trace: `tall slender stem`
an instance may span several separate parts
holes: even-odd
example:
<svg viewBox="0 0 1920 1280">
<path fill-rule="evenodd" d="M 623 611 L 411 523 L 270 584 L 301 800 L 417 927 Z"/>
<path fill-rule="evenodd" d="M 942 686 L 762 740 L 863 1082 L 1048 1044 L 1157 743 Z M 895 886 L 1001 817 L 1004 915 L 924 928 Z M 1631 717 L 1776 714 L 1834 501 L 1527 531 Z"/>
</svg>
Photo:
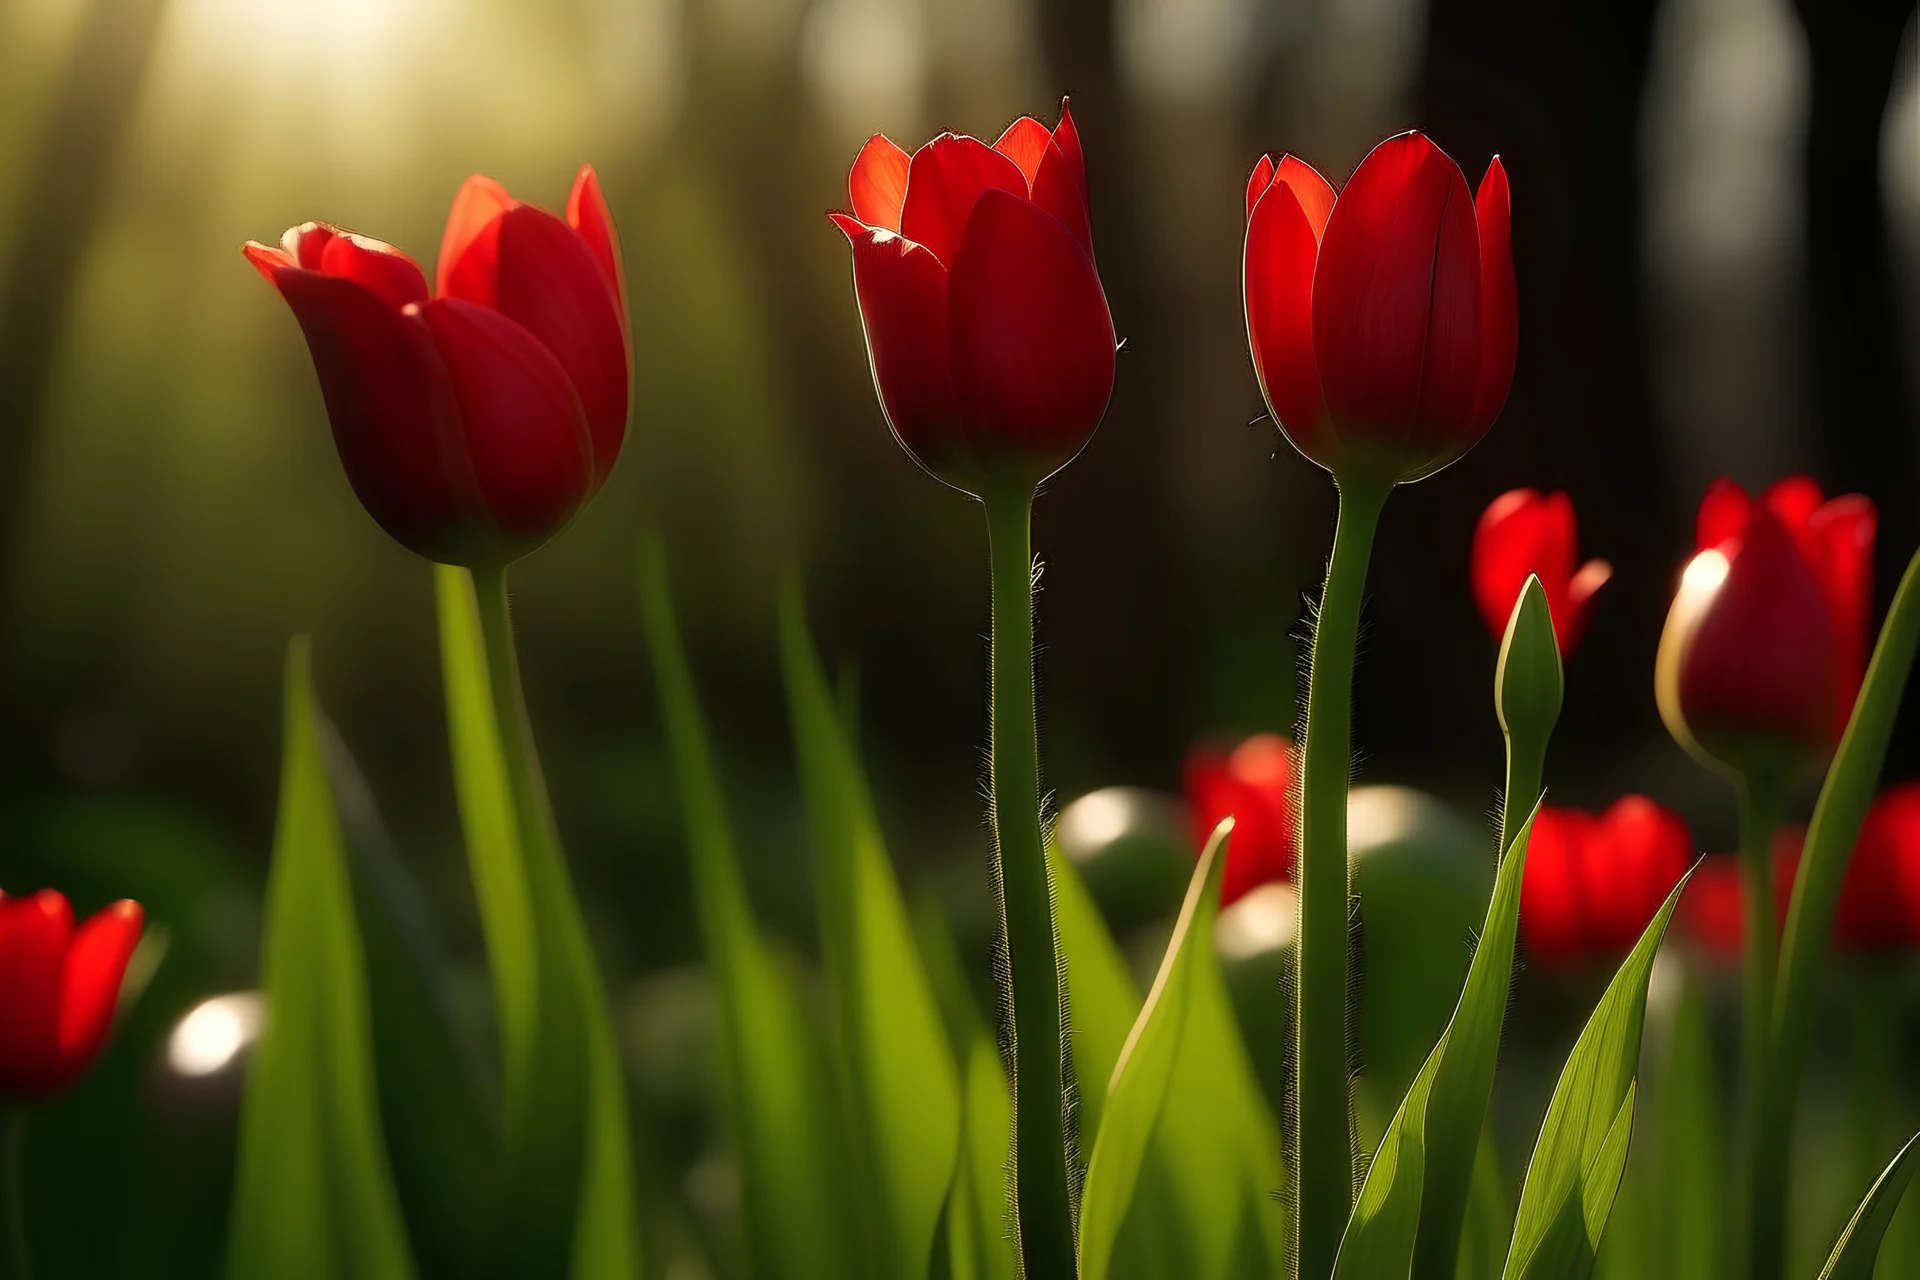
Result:
<svg viewBox="0 0 1920 1280">
<path fill-rule="evenodd" d="M 24 1106 L 8 1106 L 0 1120 L 0 1203 L 0 1212 L 5 1218 L 5 1280 L 32 1280 L 31 1254 L 25 1203 L 24 1153 L 30 1113 Z"/>
<path fill-rule="evenodd" d="M 1772 848 L 1781 813 L 1783 788 L 1768 780 L 1749 776 L 1739 786 L 1739 821 L 1743 895 L 1742 1067 L 1746 1141 L 1750 1154 L 1748 1212 L 1749 1274 L 1756 1280 L 1775 1280 L 1781 1273 L 1784 1232 L 1782 1206 L 1768 1204 L 1774 1179 L 1763 1159 L 1767 1144 L 1763 1131 L 1768 1100 L 1774 989 L 1778 959 L 1778 945 Z"/>
<path fill-rule="evenodd" d="M 1013 1055 L 1015 1209 L 1024 1273 L 1030 1280 L 1068 1280 L 1076 1274 L 1075 1210 L 1069 1172 L 1065 1045 L 1066 1011 L 1053 909 L 1053 894 L 1040 823 L 1040 792 L 1032 642 L 1031 493 L 991 495 L 985 501 L 989 530 L 992 602 L 991 683 L 991 749 L 992 815 L 1009 988 Z"/>
<path fill-rule="evenodd" d="M 1544 772 L 1546 744 L 1544 740 L 1535 746 L 1518 744 L 1510 735 L 1507 740 L 1506 778 L 1502 802 L 1502 818 L 1499 847 L 1503 858 L 1509 853 L 1520 828 L 1531 814 L 1541 795 Z"/>
<path fill-rule="evenodd" d="M 1353 1175 L 1347 1032 L 1349 917 L 1347 805 L 1351 763 L 1351 684 L 1359 616 L 1373 538 L 1390 486 L 1350 483 L 1342 486 L 1335 537 L 1314 634 L 1302 771 L 1295 1034 L 1295 1075 L 1291 1109 L 1295 1138 L 1298 1277 L 1302 1280 L 1323 1280 L 1330 1275 L 1352 1203 Z"/>
</svg>

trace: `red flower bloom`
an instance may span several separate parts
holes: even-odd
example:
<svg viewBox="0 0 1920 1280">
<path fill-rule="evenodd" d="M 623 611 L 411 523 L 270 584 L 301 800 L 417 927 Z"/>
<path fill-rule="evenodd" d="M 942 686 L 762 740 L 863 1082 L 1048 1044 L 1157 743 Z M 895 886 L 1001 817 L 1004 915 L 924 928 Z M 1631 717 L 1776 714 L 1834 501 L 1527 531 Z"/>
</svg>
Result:
<svg viewBox="0 0 1920 1280">
<path fill-rule="evenodd" d="M 311 222 L 288 230 L 278 249 L 249 241 L 244 254 L 282 292 L 307 336 L 344 468 L 363 505 L 394 538 L 426 558 L 461 565 L 505 563 L 538 547 L 566 524 L 609 474 L 626 434 L 629 399 L 629 342 L 619 246 L 593 170 L 584 166 L 575 181 L 564 218 L 513 199 L 496 181 L 476 175 L 458 193 L 445 229 L 432 296 L 420 266 L 394 246 Z"/>
<path fill-rule="evenodd" d="M 1227 754 L 1203 746 L 1189 754 L 1184 770 L 1185 790 L 1194 818 L 1196 848 L 1202 847 L 1220 821 L 1231 815 L 1235 820 L 1222 875 L 1222 906 L 1229 905 L 1264 882 L 1289 879 L 1296 854 L 1294 817 L 1290 792 L 1293 746 L 1285 739 L 1272 733 L 1250 736 Z"/>
<path fill-rule="evenodd" d="M 1905 782 L 1887 790 L 1871 806 L 1848 864 L 1834 916 L 1832 942 L 1837 950 L 1862 953 L 1901 949 L 1920 942 L 1920 782 Z M 1739 956 L 1745 932 L 1737 855 L 1719 855 L 1709 859 L 1690 884 L 1681 912 L 1691 934 L 1710 952 L 1731 959 Z M 1796 826 L 1784 828 L 1776 835 L 1773 852 L 1777 929 L 1784 930 L 1807 829 Z"/>
<path fill-rule="evenodd" d="M 142 907 L 128 899 L 105 908 L 76 929 L 72 908 L 61 893 L 45 890 L 25 898 L 0 897 L 0 1095 L 17 1098 L 48 1095 L 61 1089 L 90 1064 L 106 1042 L 127 963 L 143 929 Z"/>
<path fill-rule="evenodd" d="M 1557 642 L 1563 655 L 1571 653 L 1583 634 L 1592 597 L 1612 576 L 1610 563 L 1596 558 L 1575 569 L 1577 540 L 1574 507 L 1564 491 L 1543 495 L 1529 488 L 1503 493 L 1488 506 L 1477 525 L 1472 548 L 1471 576 L 1475 600 L 1495 641 L 1503 639 L 1512 611 L 1529 575 L 1539 575 L 1545 592 Z"/>
<path fill-rule="evenodd" d="M 1507 399 L 1517 344 L 1517 300 L 1509 236 L 1509 192 L 1504 168 L 1496 157 L 1474 199 L 1454 161 L 1417 131 L 1383 141 L 1363 160 L 1338 198 L 1322 175 L 1296 157 L 1263 158 L 1249 178 L 1244 269 L 1245 308 L 1253 360 L 1269 409 L 1287 437 L 1303 455 L 1338 476 L 1349 468 L 1395 483 L 1417 480 L 1457 460 L 1483 436 Z"/>
<path fill-rule="evenodd" d="M 1521 920 L 1529 954 L 1546 964 L 1570 964 L 1598 957 L 1621 955 L 1630 950 L 1692 860 L 1692 841 L 1684 819 L 1643 796 L 1627 795 L 1596 817 L 1576 809 L 1542 806 L 1532 828 L 1521 888 Z"/>
<path fill-rule="evenodd" d="M 1838 669 L 1836 628 L 1823 589 L 1786 528 L 1767 505 L 1753 506 L 1733 535 L 1719 516 L 1718 486 L 1702 510 L 1701 550 L 1688 564 L 1665 626 L 1656 666 L 1656 696 L 1664 721 L 1677 739 L 1702 758 L 1737 773 L 1790 774 L 1810 761 L 1823 759 L 1836 742 Z"/>
<path fill-rule="evenodd" d="M 943 133 L 911 156 L 881 134 L 868 140 L 847 180 L 852 214 L 829 214 L 851 243 L 856 291 L 878 396 L 895 438 L 924 469 L 952 486 L 977 495 L 992 484 L 1031 487 L 1067 463 L 1084 447 L 1105 411 L 1114 379 L 1115 345 L 1112 322 L 1094 263 L 1082 151 L 1064 101 L 1059 126 L 1051 132 L 1031 117 L 1018 119 L 991 147 L 972 137 Z"/>
<path fill-rule="evenodd" d="M 1870 499 L 1854 493 L 1826 500 L 1816 482 L 1805 476 L 1791 476 L 1773 485 L 1759 500 L 1787 532 L 1822 592 L 1835 637 L 1836 677 L 1835 742 L 1844 728 L 1863 680 L 1871 642 L 1872 566 L 1878 512 Z M 1747 528 L 1754 504 L 1742 488 L 1724 477 L 1711 485 L 1700 507 L 1697 524 L 1698 550 L 1720 547 L 1739 538 Z"/>
</svg>

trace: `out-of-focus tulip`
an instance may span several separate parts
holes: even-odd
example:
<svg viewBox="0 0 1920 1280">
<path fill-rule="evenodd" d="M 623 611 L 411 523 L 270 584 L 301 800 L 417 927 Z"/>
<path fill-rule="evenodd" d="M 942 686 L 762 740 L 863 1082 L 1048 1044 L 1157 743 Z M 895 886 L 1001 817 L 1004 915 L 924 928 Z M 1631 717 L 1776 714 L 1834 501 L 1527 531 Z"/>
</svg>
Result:
<svg viewBox="0 0 1920 1280">
<path fill-rule="evenodd" d="M 15 1098 L 46 1096 L 63 1088 L 93 1061 L 107 1040 L 127 964 L 143 930 L 141 906 L 127 899 L 104 908 L 76 928 L 72 907 L 60 892 L 45 890 L 26 897 L 0 897 L 0 1096 Z"/>
<path fill-rule="evenodd" d="M 415 261 L 391 245 L 314 222 L 291 228 L 276 248 L 249 241 L 243 252 L 280 289 L 306 334 L 345 471 L 362 504 L 397 541 L 429 559 L 468 566 L 504 564 L 537 548 L 566 524 L 608 476 L 626 435 L 630 390 L 628 325 L 618 241 L 595 175 L 587 166 L 577 176 L 564 217 L 513 199 L 498 183 L 476 174 L 456 196 L 442 240 L 434 290 Z"/>
<path fill-rule="evenodd" d="M 1692 860 L 1692 841 L 1684 819 L 1643 796 L 1629 794 L 1597 816 L 1576 809 L 1542 806 L 1534 821 L 1522 880 L 1521 921 L 1529 955 L 1546 964 L 1568 964 L 1625 954 L 1634 944 Z"/>
<path fill-rule="evenodd" d="M 1194 817 L 1195 847 L 1200 848 L 1221 820 L 1230 816 L 1235 819 L 1222 879 L 1222 905 L 1229 905 L 1259 885 L 1290 878 L 1296 853 L 1294 816 L 1289 794 L 1293 748 L 1287 740 L 1272 733 L 1251 736 L 1226 753 L 1204 746 L 1190 753 L 1184 768 L 1185 792 Z"/>
<path fill-rule="evenodd" d="M 1831 938 L 1833 946 L 1842 952 L 1871 953 L 1902 949 L 1920 943 L 1920 782 L 1906 782 L 1887 790 L 1870 807 L 1849 862 L 1836 905 Z M 1736 856 L 1710 857 L 1690 884 L 1681 914 L 1690 934 L 1711 953 L 1731 960 L 1739 957 L 1745 927 Z M 1778 831 L 1773 846 L 1776 929 L 1784 930 L 1807 830 L 1794 825 Z"/>
<path fill-rule="evenodd" d="M 1872 568 L 1878 510 L 1865 495 L 1849 494 L 1826 499 L 1817 483 L 1807 476 L 1791 476 L 1775 484 L 1758 501 L 1785 529 L 1823 595 L 1835 639 L 1836 692 L 1833 736 L 1836 742 L 1846 723 L 1863 680 L 1871 642 Z M 1701 551 L 1738 541 L 1747 527 L 1756 504 L 1739 485 L 1723 477 L 1708 488 L 1697 518 L 1697 544 Z"/>
<path fill-rule="evenodd" d="M 1509 191 L 1504 168 L 1496 157 L 1474 197 L 1456 163 L 1422 134 L 1410 131 L 1384 141 L 1368 153 L 1338 196 L 1321 174 L 1294 156 L 1263 157 L 1249 178 L 1244 263 L 1245 308 L 1253 360 L 1269 409 L 1298 451 L 1335 475 L 1385 483 L 1416 481 L 1458 459 L 1484 435 L 1506 400 L 1517 354 L 1517 297 L 1509 234 Z"/>
<path fill-rule="evenodd" d="M 1591 598 L 1611 578 L 1612 568 L 1606 560 L 1592 559 L 1576 567 L 1576 516 L 1569 496 L 1562 491 L 1544 495 L 1533 489 L 1518 489 L 1499 496 L 1487 507 L 1476 527 L 1471 556 L 1471 574 L 1474 597 L 1484 621 L 1496 641 L 1504 636 L 1516 600 L 1529 575 L 1539 575 L 1547 598 L 1555 636 L 1562 656 L 1570 654 L 1584 634 Z"/>
<path fill-rule="evenodd" d="M 896 439 L 925 470 L 975 496 L 992 486 L 1030 489 L 1072 459 L 1093 435 L 1110 397 L 1115 369 L 1115 332 L 1094 262 L 1083 158 L 1077 133 L 1064 101 L 1057 129 L 1023 116 L 990 146 L 972 137 L 944 133 L 910 155 L 884 136 L 874 136 L 857 156 L 847 182 L 851 212 L 829 214 L 852 245 L 854 282 L 878 398 Z"/>
<path fill-rule="evenodd" d="M 1718 520 L 1708 518 L 1719 505 L 1712 494 L 1703 510 L 1701 549 L 1687 565 L 1663 633 L 1656 665 L 1656 697 L 1664 721 L 1677 740 L 1705 762 L 1738 775 L 1768 779 L 1770 787 L 1782 785 L 1801 769 L 1825 759 L 1837 739 L 1838 639 L 1826 595 L 1794 539 L 1767 504 L 1753 506 L 1735 534 L 1727 534 Z"/>
</svg>

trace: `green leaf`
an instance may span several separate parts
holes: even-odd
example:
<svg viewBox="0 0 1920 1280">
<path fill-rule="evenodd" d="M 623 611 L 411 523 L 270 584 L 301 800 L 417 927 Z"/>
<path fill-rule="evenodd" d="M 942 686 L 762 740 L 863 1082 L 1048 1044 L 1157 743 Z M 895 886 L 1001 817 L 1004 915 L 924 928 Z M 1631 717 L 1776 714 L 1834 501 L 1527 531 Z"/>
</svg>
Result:
<svg viewBox="0 0 1920 1280">
<path fill-rule="evenodd" d="M 918 949 L 899 886 L 884 848 L 868 789 L 830 688 L 807 633 L 801 596 L 790 584 L 782 604 L 781 647 L 797 756 L 812 836 L 821 940 L 837 1013 L 839 1058 L 848 1089 L 855 1148 L 890 1276 L 920 1276 L 926 1272 L 935 1230 L 952 1179 L 960 1131 L 960 1086 L 935 997 Z"/>
<path fill-rule="evenodd" d="M 438 566 L 436 576 L 443 672 L 455 782 L 502 1028 L 503 1179 L 494 1230 L 495 1269 L 516 1278 L 568 1274 L 579 1280 L 616 1280 L 639 1276 L 640 1264 L 625 1079 L 601 981 L 544 788 L 519 687 L 503 577 Z"/>
<path fill-rule="evenodd" d="M 1668 1274 L 1678 1277 L 1723 1275 L 1727 1253 L 1725 1231 L 1727 1165 L 1722 1112 L 1725 1092 L 1717 1076 L 1705 1000 L 1698 983 L 1689 979 L 1676 1005 L 1669 1052 L 1660 1082 L 1655 1133 L 1659 1145 L 1655 1194 L 1651 1206 L 1658 1256 L 1668 1261 Z"/>
<path fill-rule="evenodd" d="M 1503 1168 L 1490 1123 L 1482 1128 L 1469 1192 L 1467 1217 L 1462 1234 L 1460 1256 L 1456 1272 L 1457 1280 L 1496 1280 L 1500 1272 L 1511 1233 L 1514 1213 L 1513 1193 Z"/>
<path fill-rule="evenodd" d="M 1081 1152 L 1090 1152 L 1100 1124 L 1109 1083 L 1143 1000 L 1127 961 L 1110 934 L 1077 866 L 1050 840 L 1048 856 L 1056 893 L 1056 922 L 1067 979 L 1071 1016 L 1072 1056 L 1078 1102 L 1077 1117 Z"/>
<path fill-rule="evenodd" d="M 1017 1272 L 1007 1187 L 1012 1119 L 1011 1096 L 1000 1054 L 990 1038 L 976 1038 L 966 1060 L 964 1126 L 956 1175 L 954 1204 L 963 1208 L 962 1222 L 954 1225 L 954 1280 L 970 1275 L 978 1280 L 1013 1280 Z M 963 1271 L 960 1254 L 964 1248 L 968 1267 Z"/>
<path fill-rule="evenodd" d="M 1625 1143 L 1632 1127 L 1630 1106 L 1644 1025 L 1646 994 L 1654 958 L 1668 923 L 1691 876 L 1691 870 L 1671 892 L 1613 978 L 1567 1060 L 1549 1104 L 1523 1186 L 1504 1274 L 1507 1280 L 1541 1280 L 1566 1274 L 1584 1276 L 1591 1268 L 1605 1216 L 1617 1191 L 1620 1169 L 1610 1165 L 1616 1154 L 1624 1167 Z"/>
<path fill-rule="evenodd" d="M 401 1280 L 414 1274 L 380 1128 L 372 1061 L 365 971 L 337 813 L 318 750 L 309 645 L 301 638 L 291 644 L 287 661 L 281 795 L 264 919 L 261 980 L 270 1011 L 265 1030 L 253 1051 L 243 1103 L 227 1269 L 234 1280 L 271 1276 L 292 1280 Z"/>
<path fill-rule="evenodd" d="M 1920 1144 L 1920 1134 L 1905 1144 L 1871 1187 L 1840 1235 L 1819 1275 L 1819 1280 L 1872 1280 L 1881 1243 L 1913 1176 L 1913 1157 Z"/>
<path fill-rule="evenodd" d="M 1348 1224 L 1335 1273 L 1345 1280 L 1412 1274 L 1430 1280 L 1450 1280 L 1455 1274 L 1475 1159 L 1491 1093 L 1512 972 L 1522 880 L 1532 821 L 1529 817 L 1499 869 L 1483 929 L 1454 1015 L 1388 1126 Z"/>
<path fill-rule="evenodd" d="M 851 1221 L 845 1200 L 838 1106 L 795 976 L 762 935 L 748 899 L 702 715 L 673 613 L 664 550 L 651 538 L 642 547 L 640 582 L 644 623 L 688 835 L 695 903 L 705 951 L 720 991 L 722 1071 L 738 1165 L 747 1251 L 755 1280 L 803 1280 L 856 1274 Z"/>
<path fill-rule="evenodd" d="M 1211 958 L 1213 922 L 1217 915 L 1220 875 L 1231 819 L 1217 827 L 1197 865 L 1156 980 L 1120 1054 L 1103 1111 L 1083 1189 L 1080 1224 L 1080 1254 L 1083 1280 L 1106 1280 L 1115 1244 L 1135 1191 L 1178 1056 L 1189 1008 L 1191 979 L 1203 958 Z"/>
</svg>

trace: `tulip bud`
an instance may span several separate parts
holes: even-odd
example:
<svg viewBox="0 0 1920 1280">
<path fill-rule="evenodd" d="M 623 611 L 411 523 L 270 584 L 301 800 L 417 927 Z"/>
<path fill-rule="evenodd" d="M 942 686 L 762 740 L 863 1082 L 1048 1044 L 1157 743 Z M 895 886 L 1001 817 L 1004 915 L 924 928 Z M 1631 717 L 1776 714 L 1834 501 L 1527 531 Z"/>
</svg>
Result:
<svg viewBox="0 0 1920 1280">
<path fill-rule="evenodd" d="M 24 898 L 0 897 L 0 1098 L 40 1097 L 59 1091 L 92 1062 L 107 1042 L 125 971 L 143 929 L 143 910 L 133 901 L 120 901 L 97 913 L 76 929 L 71 904 L 57 891 L 45 890 Z"/>
<path fill-rule="evenodd" d="M 1410 131 L 1382 142 L 1361 163 L 1338 198 L 1322 176 L 1295 157 L 1263 158 L 1250 179 L 1243 269 L 1246 317 L 1253 361 L 1269 410 L 1295 449 L 1339 478 L 1387 485 L 1418 480 L 1457 460 L 1485 434 L 1507 398 L 1517 351 L 1517 302 L 1509 235 L 1509 192 L 1504 169 L 1496 157 L 1473 197 L 1457 164 L 1423 135 Z"/>
<path fill-rule="evenodd" d="M 1656 697 L 1663 719 L 1673 736 L 1699 760 L 1736 777 L 1783 785 L 1805 768 L 1823 761 L 1835 744 L 1837 663 L 1835 631 L 1820 587 L 1786 531 L 1766 506 L 1755 507 L 1742 533 L 1696 555 L 1685 570 L 1662 636 L 1656 662 Z"/>
<path fill-rule="evenodd" d="M 1111 394 L 1115 365 L 1115 333 L 1093 258 L 1083 159 L 1077 133 L 1063 101 L 1060 125 L 1053 131 L 1023 116 L 991 146 L 971 137 L 943 134 L 911 155 L 878 134 L 861 150 L 848 179 L 851 212 L 830 215 L 852 246 L 854 282 L 876 391 L 893 435 L 910 456 L 936 478 L 977 497 L 990 488 L 1028 492 L 1078 454 L 1097 426 Z"/>
<path fill-rule="evenodd" d="M 1559 650 L 1543 584 L 1536 574 L 1528 578 L 1513 609 L 1501 647 L 1496 671 L 1495 698 L 1497 717 L 1514 750 L 1538 759 L 1543 754 L 1563 705 L 1564 679 Z"/>
<path fill-rule="evenodd" d="M 306 334 L 344 469 L 363 506 L 397 541 L 429 559 L 468 567 L 504 564 L 535 549 L 565 526 L 604 481 L 625 439 L 629 397 L 627 320 L 617 241 L 593 170 L 581 169 L 564 219 L 513 199 L 498 184 L 477 175 L 463 187 L 449 216 L 432 296 L 419 265 L 391 245 L 312 222 L 289 230 L 277 248 L 249 242 L 244 255 L 280 290 Z"/>
</svg>

